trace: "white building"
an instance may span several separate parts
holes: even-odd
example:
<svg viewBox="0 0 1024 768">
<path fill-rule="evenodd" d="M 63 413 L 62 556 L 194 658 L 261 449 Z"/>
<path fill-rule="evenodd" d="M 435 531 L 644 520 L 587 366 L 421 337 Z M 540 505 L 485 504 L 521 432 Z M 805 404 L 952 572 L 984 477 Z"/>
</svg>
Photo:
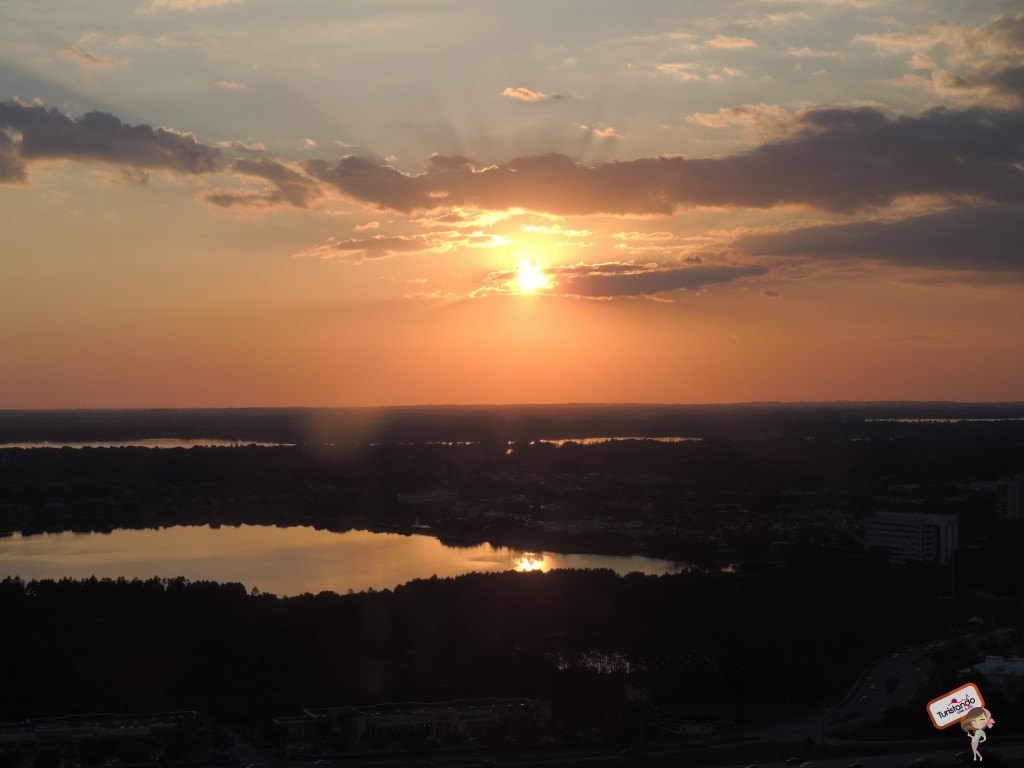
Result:
<svg viewBox="0 0 1024 768">
<path fill-rule="evenodd" d="M 890 551 L 890 564 L 901 564 L 911 561 L 949 564 L 957 547 L 958 521 L 956 515 L 901 512 L 879 512 L 874 519 L 866 520 L 864 526 L 864 548 L 881 547 Z"/>
</svg>

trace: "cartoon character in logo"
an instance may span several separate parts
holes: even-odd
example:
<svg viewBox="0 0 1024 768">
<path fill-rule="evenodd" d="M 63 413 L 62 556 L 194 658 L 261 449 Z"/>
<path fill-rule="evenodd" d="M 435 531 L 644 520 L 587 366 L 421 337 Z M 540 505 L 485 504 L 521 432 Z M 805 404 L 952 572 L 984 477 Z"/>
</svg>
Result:
<svg viewBox="0 0 1024 768">
<path fill-rule="evenodd" d="M 981 707 L 974 707 L 967 712 L 960 724 L 964 732 L 971 737 L 971 744 L 974 762 L 983 760 L 979 750 L 979 744 L 987 740 L 984 730 L 994 725 L 994 721 L 988 709 Z"/>
</svg>

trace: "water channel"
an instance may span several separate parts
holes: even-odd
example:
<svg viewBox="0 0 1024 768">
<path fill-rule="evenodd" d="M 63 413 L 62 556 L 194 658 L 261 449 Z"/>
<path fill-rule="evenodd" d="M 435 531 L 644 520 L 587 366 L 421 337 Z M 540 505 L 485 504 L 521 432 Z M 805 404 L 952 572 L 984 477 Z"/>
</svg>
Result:
<svg viewBox="0 0 1024 768">
<path fill-rule="evenodd" d="M 676 573 L 688 567 L 687 563 L 637 556 L 528 552 L 485 544 L 463 547 L 448 547 L 432 536 L 358 531 L 339 533 L 300 526 L 286 527 L 245 525 L 237 526 L 180 526 L 140 530 L 119 529 L 108 533 L 46 533 L 25 536 L 16 531 L 0 534 L 0 577 L 18 576 L 25 580 L 70 578 L 140 578 L 184 576 L 188 579 L 233 582 L 281 596 L 324 591 L 344 592 L 389 589 L 417 578 L 451 577 L 473 572 L 529 571 L 568 568 L 607 568 L 621 574 L 636 572 L 653 575 Z"/>
</svg>

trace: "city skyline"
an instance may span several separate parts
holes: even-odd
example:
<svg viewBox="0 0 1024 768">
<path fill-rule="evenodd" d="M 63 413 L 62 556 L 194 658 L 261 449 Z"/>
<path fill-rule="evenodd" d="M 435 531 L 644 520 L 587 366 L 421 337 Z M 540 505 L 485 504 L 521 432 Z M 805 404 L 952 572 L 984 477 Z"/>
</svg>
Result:
<svg viewBox="0 0 1024 768">
<path fill-rule="evenodd" d="M 38 6 L 0 0 L 0 194 L 6 238 L 0 269 L 0 408 L 355 406 L 457 403 L 826 401 L 848 400 L 1024 401 L 1024 79 L 1024 1 L 897 3 L 884 0 L 739 0 L 733 3 L 599 0 L 507 5 L 459 0 L 281 4 L 265 0 L 125 0 L 87 9 L 68 1 Z"/>
</svg>

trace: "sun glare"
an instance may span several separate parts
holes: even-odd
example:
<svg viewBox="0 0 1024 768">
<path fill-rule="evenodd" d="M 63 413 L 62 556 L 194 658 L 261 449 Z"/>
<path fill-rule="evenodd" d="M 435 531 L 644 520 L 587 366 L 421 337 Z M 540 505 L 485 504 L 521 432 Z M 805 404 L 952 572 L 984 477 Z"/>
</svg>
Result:
<svg viewBox="0 0 1024 768">
<path fill-rule="evenodd" d="M 539 555 L 535 553 L 523 553 L 517 557 L 515 565 L 515 571 L 522 572 L 540 571 L 545 572 L 549 570 L 549 566 L 543 554 Z"/>
<path fill-rule="evenodd" d="M 541 268 L 531 261 L 520 261 L 517 266 L 516 282 L 521 293 L 529 293 L 550 287 L 550 283 L 548 278 L 543 272 Z"/>
</svg>

